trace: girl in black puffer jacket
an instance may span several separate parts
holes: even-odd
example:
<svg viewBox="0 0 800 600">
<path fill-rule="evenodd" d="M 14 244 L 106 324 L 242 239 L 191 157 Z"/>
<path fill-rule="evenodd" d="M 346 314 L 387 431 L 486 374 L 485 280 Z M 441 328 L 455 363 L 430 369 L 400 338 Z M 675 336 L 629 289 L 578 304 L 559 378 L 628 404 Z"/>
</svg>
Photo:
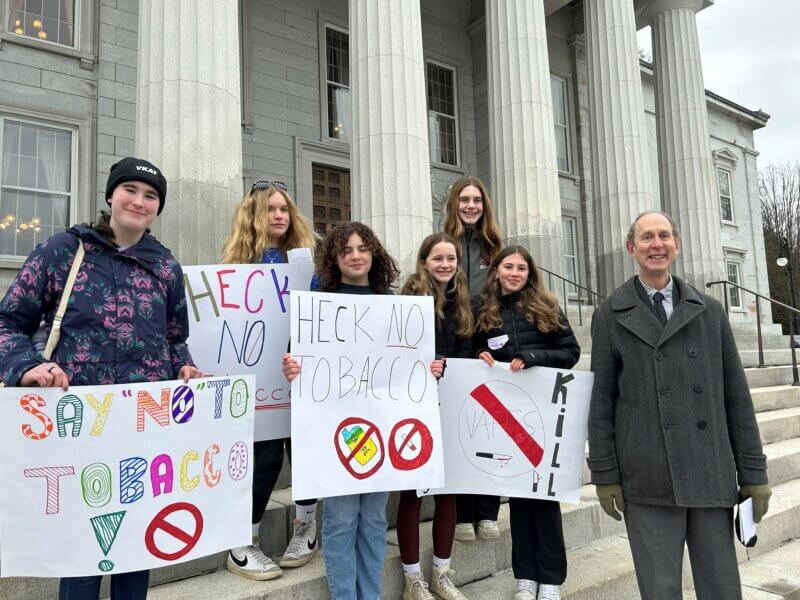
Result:
<svg viewBox="0 0 800 600">
<path fill-rule="evenodd" d="M 476 323 L 475 347 L 480 358 L 492 366 L 495 360 L 510 362 L 511 371 L 537 366 L 570 369 L 577 363 L 581 350 L 565 316 L 559 309 L 555 295 L 543 288 L 541 275 L 529 252 L 521 246 L 510 246 L 500 252 L 492 262 Z M 512 547 L 512 567 L 519 586 L 514 600 L 557 600 L 560 596 L 560 586 L 566 578 L 566 557 L 559 504 L 552 501 L 522 498 L 510 498 Z"/>
</svg>

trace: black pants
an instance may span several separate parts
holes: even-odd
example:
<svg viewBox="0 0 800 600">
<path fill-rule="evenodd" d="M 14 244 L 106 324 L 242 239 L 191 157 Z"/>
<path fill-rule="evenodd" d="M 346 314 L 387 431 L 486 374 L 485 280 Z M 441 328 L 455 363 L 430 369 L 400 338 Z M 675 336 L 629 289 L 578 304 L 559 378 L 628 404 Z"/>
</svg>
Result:
<svg viewBox="0 0 800 600">
<path fill-rule="evenodd" d="M 253 524 L 259 524 L 275 486 L 282 467 L 285 447 L 288 457 L 291 462 L 291 442 L 289 438 L 262 441 L 254 442 L 254 455 L 252 519 Z M 317 499 L 297 501 L 299 505 L 306 506 L 314 504 Z"/>
<path fill-rule="evenodd" d="M 567 564 L 559 502 L 531 499 L 513 498 L 509 500 L 512 544 L 512 566 L 515 579 L 526 579 L 552 585 L 560 585 L 566 580 Z"/>
<path fill-rule="evenodd" d="M 500 497 L 487 495 L 460 494 L 456 496 L 457 523 L 473 523 L 482 520 L 486 520 L 497 521 L 500 503 Z"/>
</svg>

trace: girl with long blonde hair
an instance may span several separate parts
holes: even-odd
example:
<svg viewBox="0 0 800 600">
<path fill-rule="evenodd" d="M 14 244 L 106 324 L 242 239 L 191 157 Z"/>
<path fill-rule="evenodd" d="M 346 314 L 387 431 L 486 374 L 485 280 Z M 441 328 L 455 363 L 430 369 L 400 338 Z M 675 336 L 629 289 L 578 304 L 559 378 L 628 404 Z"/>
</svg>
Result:
<svg viewBox="0 0 800 600">
<path fill-rule="evenodd" d="M 565 316 L 559 309 L 556 296 L 543 287 L 541 274 L 529 252 L 521 246 L 515 245 L 502 250 L 492 262 L 481 306 L 478 312 L 474 344 L 479 357 L 491 366 L 496 360 L 510 363 L 512 373 L 535 366 L 571 369 L 579 360 L 580 348 Z M 566 578 L 567 564 L 559 502 L 525 498 L 509 498 L 512 546 L 512 565 L 517 584 L 516 600 L 559 600 L 560 586 Z"/>
<path fill-rule="evenodd" d="M 415 272 L 410 275 L 402 289 L 402 295 L 433 296 L 436 316 L 436 358 L 431 366 L 432 373 L 437 376 L 443 376 L 446 358 L 472 358 L 472 338 L 474 323 L 466 277 L 459 263 L 460 255 L 459 245 L 450 235 L 440 233 L 431 235 L 424 239 L 419 250 Z M 431 600 L 434 596 L 448 600 L 466 600 L 464 595 L 455 587 L 450 578 L 450 559 L 456 523 L 456 495 L 434 495 L 435 509 L 432 529 L 433 543 L 433 568 L 430 586 L 422 579 L 419 557 L 419 519 L 421 500 L 413 489 L 401 493 L 397 511 L 397 534 L 405 580 L 404 600 Z"/>
<path fill-rule="evenodd" d="M 241 202 L 233 218 L 231 230 L 223 248 L 222 262 L 237 264 L 266 263 L 288 263 L 288 251 L 306 247 L 313 254 L 317 238 L 312 226 L 291 198 L 282 182 L 259 181 L 254 183 L 250 191 Z M 278 577 L 282 574 L 281 567 L 299 567 L 310 561 L 318 550 L 316 512 L 317 500 L 297 500 L 293 536 L 278 564 L 265 555 L 258 544 L 231 549 L 227 562 L 227 569 L 248 579 L 267 580 Z M 258 528 L 283 464 L 284 451 L 291 457 L 290 438 L 254 442 L 254 459 L 252 520 L 254 531 Z"/>
<path fill-rule="evenodd" d="M 494 257 L 502 248 L 502 235 L 494 214 L 494 208 L 486 187 L 480 179 L 475 177 L 464 177 L 455 182 L 451 188 L 445 206 L 444 232 L 448 234 L 458 242 L 461 253 L 461 265 L 468 280 L 470 295 L 474 297 L 482 292 L 486 279 L 487 270 Z"/>
</svg>

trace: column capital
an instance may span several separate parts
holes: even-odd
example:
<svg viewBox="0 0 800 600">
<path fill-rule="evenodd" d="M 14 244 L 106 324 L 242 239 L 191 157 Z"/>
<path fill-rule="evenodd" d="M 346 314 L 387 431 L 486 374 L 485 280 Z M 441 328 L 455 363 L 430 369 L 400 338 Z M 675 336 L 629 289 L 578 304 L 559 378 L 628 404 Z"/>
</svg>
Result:
<svg viewBox="0 0 800 600">
<path fill-rule="evenodd" d="M 687 8 L 697 12 L 709 5 L 713 3 L 713 0 L 645 0 L 638 3 L 637 10 L 639 21 L 650 25 L 654 19 L 661 14 L 668 11 L 683 8 Z"/>
</svg>

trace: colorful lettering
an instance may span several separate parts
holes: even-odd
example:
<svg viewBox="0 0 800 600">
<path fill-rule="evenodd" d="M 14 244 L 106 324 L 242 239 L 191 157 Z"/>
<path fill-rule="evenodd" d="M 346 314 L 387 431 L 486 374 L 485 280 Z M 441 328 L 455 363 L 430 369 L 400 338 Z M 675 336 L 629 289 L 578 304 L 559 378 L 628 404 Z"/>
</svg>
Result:
<svg viewBox="0 0 800 600">
<path fill-rule="evenodd" d="M 29 469 L 23 471 L 24 476 L 28 478 L 34 478 L 43 477 L 46 481 L 46 506 L 45 515 L 58 514 L 59 510 L 60 484 L 60 477 L 68 475 L 74 475 L 74 468 L 70 466 L 66 467 L 48 467 Z"/>
<path fill-rule="evenodd" d="M 180 467 L 180 484 L 183 490 L 189 492 L 198 486 L 199 482 L 199 476 L 196 475 L 190 479 L 187 474 L 189 462 L 196 461 L 198 460 L 199 456 L 196 451 L 193 450 L 186 453 L 183 457 Z"/>
<path fill-rule="evenodd" d="M 120 461 L 120 503 L 125 504 L 134 503 L 143 497 L 144 491 L 144 485 L 141 480 L 147 469 L 147 462 L 144 458 L 138 457 L 131 457 Z"/>
<path fill-rule="evenodd" d="M 248 448 L 246 444 L 242 442 L 237 442 L 232 447 L 229 454 L 228 471 L 233 480 L 240 480 L 246 475 L 248 468 Z"/>
<path fill-rule="evenodd" d="M 204 456 L 204 479 L 208 487 L 214 487 L 221 481 L 221 471 L 217 469 L 214 469 L 213 460 L 213 456 L 219 453 L 220 449 L 217 444 L 213 444 L 206 449 Z"/>
<path fill-rule="evenodd" d="M 37 394 L 26 394 L 20 400 L 21 409 L 30 414 L 40 421 L 43 427 L 42 431 L 35 433 L 31 425 L 27 424 L 23 424 L 21 428 L 23 435 L 28 438 L 34 440 L 42 440 L 49 436 L 53 430 L 53 424 L 51 419 L 44 413 L 38 410 L 46 406 L 45 400 Z"/>
<path fill-rule="evenodd" d="M 90 406 L 96 411 L 97 415 L 93 424 L 91 431 L 92 436 L 101 436 L 112 402 L 113 398 L 112 392 L 105 395 L 102 406 L 92 394 L 87 394 L 86 399 Z"/>
<path fill-rule="evenodd" d="M 112 494 L 112 477 L 111 472 L 108 466 L 102 463 L 94 463 L 84 468 L 81 473 L 81 486 L 83 498 L 87 505 L 94 508 L 100 507 L 105 505 L 111 500 Z"/>
<path fill-rule="evenodd" d="M 170 389 L 164 388 L 161 393 L 161 404 L 156 403 L 148 391 L 144 390 L 140 390 L 137 395 L 137 431 L 140 432 L 144 431 L 144 415 L 146 411 L 160 426 L 165 426 L 169 425 Z"/>
<path fill-rule="evenodd" d="M 256 313 L 260 311 L 263 307 L 264 303 L 264 299 L 259 299 L 259 302 L 256 308 L 251 308 L 249 301 L 249 295 L 251 282 L 255 275 L 259 275 L 262 277 L 264 276 L 264 272 L 259 269 L 251 272 L 246 281 L 245 288 L 245 295 L 244 302 L 246 310 L 250 313 Z"/>
<path fill-rule="evenodd" d="M 220 419 L 222 414 L 223 392 L 224 388 L 231 384 L 229 379 L 221 379 L 219 380 L 214 380 L 208 381 L 208 386 L 215 388 L 215 398 L 214 419 Z"/>
<path fill-rule="evenodd" d="M 232 417 L 239 418 L 246 414 L 249 397 L 249 392 L 246 383 L 243 379 L 237 379 L 233 384 L 230 399 L 230 413 Z"/>
<path fill-rule="evenodd" d="M 201 278 L 205 287 L 206 292 L 199 294 L 194 294 L 189 280 L 188 275 L 184 275 L 185 288 L 193 310 L 194 316 L 196 321 L 200 320 L 199 312 L 196 301 L 203 298 L 207 297 L 210 299 L 213 311 L 216 317 L 219 317 L 220 313 L 206 275 L 204 271 L 201 271 Z"/>
<path fill-rule="evenodd" d="M 161 454 L 154 458 L 150 465 L 150 475 L 154 498 L 162 493 L 167 494 L 172 492 L 173 481 L 174 477 L 173 470 L 173 464 L 171 458 L 168 454 Z"/>
<path fill-rule="evenodd" d="M 231 303 L 227 303 L 225 299 L 225 290 L 231 287 L 230 285 L 223 282 L 223 276 L 231 273 L 235 273 L 235 269 L 224 269 L 217 272 L 217 276 L 219 284 L 220 290 L 220 294 L 221 306 L 225 308 L 230 308 L 237 309 L 241 307 L 237 304 Z"/>
<path fill-rule="evenodd" d="M 194 407 L 194 393 L 190 387 L 185 385 L 181 385 L 176 388 L 172 397 L 171 406 L 172 418 L 176 423 L 181 424 L 190 421 L 193 415 Z"/>
<path fill-rule="evenodd" d="M 66 425 L 71 423 L 71 437 L 79 437 L 82 426 L 83 403 L 77 396 L 70 394 L 63 397 L 58 403 L 56 409 L 56 417 L 59 437 L 66 437 Z M 71 417 L 65 417 L 65 407 L 70 404 L 73 408 L 73 413 Z"/>
</svg>

